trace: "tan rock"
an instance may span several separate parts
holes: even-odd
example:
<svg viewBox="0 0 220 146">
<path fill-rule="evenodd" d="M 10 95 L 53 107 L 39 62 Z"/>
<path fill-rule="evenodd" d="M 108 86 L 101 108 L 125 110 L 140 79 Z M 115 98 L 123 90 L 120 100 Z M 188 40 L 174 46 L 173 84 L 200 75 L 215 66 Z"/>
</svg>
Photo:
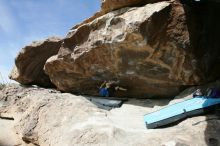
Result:
<svg viewBox="0 0 220 146">
<path fill-rule="evenodd" d="M 166 100 L 151 100 L 147 99 L 137 100 L 132 99 L 124 103 L 122 107 L 113 109 L 110 111 L 103 110 L 98 108 L 86 98 L 82 96 L 76 96 L 72 94 L 60 93 L 54 90 L 33 87 L 25 88 L 18 85 L 11 85 L 1 91 L 0 98 L 0 102 L 3 102 L 3 106 L 0 106 L 0 113 L 10 113 L 15 119 L 15 133 L 23 140 L 32 144 L 47 146 L 51 145 L 54 146 L 107 146 L 185 146 L 197 146 L 218 145 L 220 140 L 219 133 L 220 119 L 212 115 L 195 117 L 185 120 L 178 124 L 171 127 L 155 129 L 146 129 L 143 119 L 143 116 L 148 113 L 164 107 L 170 101 Z M 4 129 L 0 123 L 0 130 Z M 9 142 L 7 141 L 3 141 L 4 144 Z"/>
<path fill-rule="evenodd" d="M 186 22 L 185 14 L 181 4 L 171 4 L 168 2 L 158 2 L 160 3 L 148 4 L 142 7 L 125 8 L 114 11 L 100 17 L 91 22 L 81 26 L 72 32 L 64 39 L 64 43 L 59 51 L 58 55 L 48 60 L 45 66 L 45 70 L 50 77 L 51 81 L 62 91 L 75 92 L 93 95 L 97 95 L 97 87 L 105 80 L 115 80 L 119 81 L 119 85 L 128 89 L 128 92 L 116 92 L 115 96 L 138 97 L 163 96 L 172 96 L 179 92 L 181 86 L 199 84 L 201 76 L 197 74 L 196 60 L 191 52 L 188 52 L 190 43 Z"/>
<path fill-rule="evenodd" d="M 132 6 L 132 7 L 136 6 L 140 5 L 138 6 L 145 4 L 158 2 L 163 0 L 102 0 L 101 11 L 108 12 L 121 8 L 126 7 Z"/>
<path fill-rule="evenodd" d="M 19 53 L 15 60 L 15 66 L 12 71 L 10 75 L 10 78 L 22 84 L 34 84 L 42 86 L 52 86 L 52 85 L 48 76 L 44 73 L 43 68 L 45 63 L 47 59 L 53 55 L 57 54 L 62 42 L 60 38 L 55 37 L 51 37 L 43 41 L 34 42 L 31 44 L 23 48 Z"/>
<path fill-rule="evenodd" d="M 74 26 L 71 30 L 73 30 L 84 24 L 88 23 L 101 16 L 105 14 L 114 10 L 126 7 L 128 7 L 141 6 L 145 4 L 153 3 L 158 2 L 163 0 L 102 0 L 101 6 L 101 10 L 93 15 L 93 16 L 85 20 L 81 23 Z"/>
</svg>

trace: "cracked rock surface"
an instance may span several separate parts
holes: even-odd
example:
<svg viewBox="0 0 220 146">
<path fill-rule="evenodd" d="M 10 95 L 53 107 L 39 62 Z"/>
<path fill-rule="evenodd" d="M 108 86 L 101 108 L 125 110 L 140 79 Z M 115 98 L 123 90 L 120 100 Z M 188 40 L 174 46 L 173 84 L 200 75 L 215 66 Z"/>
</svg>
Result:
<svg viewBox="0 0 220 146">
<path fill-rule="evenodd" d="M 219 30 L 220 21 L 217 20 L 220 7 L 220 3 L 210 0 L 202 2 L 192 1 L 184 1 L 174 0 L 170 1 L 150 0 L 103 0 L 101 11 L 82 23 L 73 27 L 63 39 L 56 38 L 50 38 L 42 42 L 36 42 L 23 48 L 16 58 L 15 67 L 11 74 L 11 78 L 22 84 L 26 84 L 50 87 L 56 86 L 58 90 L 65 92 L 96 96 L 98 95 L 97 87 L 104 81 L 113 80 L 117 82 L 119 86 L 126 88 L 128 92 L 116 92 L 111 96 L 135 98 L 156 98 L 172 97 L 176 95 L 186 87 L 194 85 L 200 85 L 214 81 L 219 78 L 220 64 L 219 56 L 220 52 Z"/>
<path fill-rule="evenodd" d="M 22 84 L 36 84 L 44 87 L 53 86 L 49 78 L 45 73 L 43 69 L 45 64 L 46 60 L 52 56 L 57 54 L 59 50 L 61 45 L 62 39 L 58 37 L 51 37 L 47 39 L 42 41 L 37 41 L 33 42 L 29 45 L 26 46 L 20 51 L 15 60 L 15 65 L 12 71 L 11 70 L 10 78 Z"/>
<path fill-rule="evenodd" d="M 23 87 L 19 85 L 13 84 L 1 90 L 0 99 L 1 105 L 0 110 L 1 116 L 10 117 L 14 118 L 14 132 L 23 144 L 21 145 L 30 145 L 32 144 L 44 146 L 76 146 L 110 146 L 114 145 L 127 146 L 167 146 L 171 145 L 198 146 L 214 145 L 219 144 L 220 140 L 219 135 L 220 129 L 219 125 L 220 121 L 216 116 L 212 115 L 190 118 L 174 126 L 161 129 L 146 129 L 143 119 L 144 114 L 148 113 L 161 108 L 168 104 L 172 104 L 180 100 L 179 99 L 170 101 L 168 100 L 152 100 L 148 99 L 142 100 L 137 100 L 133 99 L 126 102 L 120 108 L 116 108 L 109 111 L 101 109 L 89 101 L 86 97 L 73 95 L 68 93 L 61 93 L 52 89 L 45 89 L 37 87 Z"/>
<path fill-rule="evenodd" d="M 172 3 L 163 1 L 157 3 L 149 4 L 139 7 L 134 7 L 122 8 L 108 13 L 90 22 L 80 26 L 68 34 L 61 47 L 58 54 L 48 59 L 45 65 L 45 71 L 58 89 L 66 92 L 81 93 L 89 95 L 97 95 L 97 87 L 105 80 L 115 80 L 119 81 L 119 86 L 129 89 L 126 92 L 117 92 L 112 96 L 123 97 L 136 97 L 141 98 L 159 96 L 171 96 L 177 94 L 182 86 L 187 85 L 192 85 L 200 83 L 201 77 L 197 72 L 197 67 L 195 63 L 193 65 L 194 56 L 188 51 L 190 43 L 188 30 L 185 23 L 186 19 L 184 9 L 180 3 Z"/>
</svg>

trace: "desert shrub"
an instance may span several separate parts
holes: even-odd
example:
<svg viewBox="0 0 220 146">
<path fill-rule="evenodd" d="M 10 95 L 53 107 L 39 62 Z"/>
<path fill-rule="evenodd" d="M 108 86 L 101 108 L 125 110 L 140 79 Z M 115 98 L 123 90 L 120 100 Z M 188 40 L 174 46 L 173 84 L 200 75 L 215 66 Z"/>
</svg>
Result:
<svg viewBox="0 0 220 146">
<path fill-rule="evenodd" d="M 5 81 L 0 71 L 0 90 L 1 90 L 5 87 L 7 83 L 6 80 Z"/>
<path fill-rule="evenodd" d="M 6 85 L 7 84 L 1 83 L 0 84 L 0 90 L 2 90 Z"/>
</svg>

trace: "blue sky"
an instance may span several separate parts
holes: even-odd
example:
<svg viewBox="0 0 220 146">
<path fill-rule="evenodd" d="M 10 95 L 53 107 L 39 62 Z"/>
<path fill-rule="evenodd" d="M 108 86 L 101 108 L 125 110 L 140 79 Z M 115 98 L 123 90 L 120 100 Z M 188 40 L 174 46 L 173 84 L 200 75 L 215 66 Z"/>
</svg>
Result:
<svg viewBox="0 0 220 146">
<path fill-rule="evenodd" d="M 46 38 L 50 36 L 59 36 L 64 37 L 70 28 L 76 24 L 91 16 L 100 9 L 100 0 L 0 0 L 0 71 L 3 76 L 4 80 L 8 80 L 8 75 L 14 64 L 14 59 L 21 48 L 35 40 L 41 40 Z M 0 82 L 2 82 L 1 75 L 0 77 Z"/>
</svg>

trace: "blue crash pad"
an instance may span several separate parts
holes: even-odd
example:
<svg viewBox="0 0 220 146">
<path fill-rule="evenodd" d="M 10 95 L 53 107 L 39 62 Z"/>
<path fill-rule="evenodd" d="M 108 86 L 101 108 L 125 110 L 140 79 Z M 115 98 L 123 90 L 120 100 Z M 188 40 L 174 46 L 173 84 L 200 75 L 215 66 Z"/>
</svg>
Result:
<svg viewBox="0 0 220 146">
<path fill-rule="evenodd" d="M 181 102 L 171 105 L 154 112 L 147 114 L 144 116 L 144 120 L 146 124 L 147 128 L 152 129 L 150 128 L 155 128 L 169 124 L 194 115 L 203 113 L 205 109 L 207 109 L 213 106 L 220 104 L 220 98 L 213 98 L 205 96 L 197 96 L 197 97 Z"/>
</svg>

